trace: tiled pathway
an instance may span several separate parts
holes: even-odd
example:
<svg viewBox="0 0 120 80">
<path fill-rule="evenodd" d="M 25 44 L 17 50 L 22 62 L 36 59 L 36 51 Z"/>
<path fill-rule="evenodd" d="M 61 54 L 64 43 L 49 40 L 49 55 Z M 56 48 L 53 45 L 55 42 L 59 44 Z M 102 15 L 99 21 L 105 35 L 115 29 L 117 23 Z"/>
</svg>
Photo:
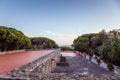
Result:
<svg viewBox="0 0 120 80">
<path fill-rule="evenodd" d="M 8 54 L 0 55 L 0 74 L 4 74 L 16 68 L 31 62 L 47 54 L 48 54 L 54 50 L 41 50 L 39 51 L 28 51 L 20 52 L 12 54 Z"/>
<path fill-rule="evenodd" d="M 112 74 L 112 72 L 110 72 L 96 64 L 95 64 L 92 62 L 80 56 L 76 56 L 74 54 L 76 53 L 68 52 L 70 53 L 66 52 L 68 53 L 64 52 L 64 54 L 62 51 L 63 56 L 66 56 L 66 59 L 69 64 L 71 65 L 69 66 L 64 66 L 66 67 L 61 66 L 57 66 L 55 72 L 62 73 L 62 72 L 65 73 L 76 73 L 77 72 L 85 74 L 90 74 L 88 73 L 92 74 L 90 73 L 95 74 Z M 72 55 L 73 55 L 75 56 L 71 56 Z"/>
</svg>

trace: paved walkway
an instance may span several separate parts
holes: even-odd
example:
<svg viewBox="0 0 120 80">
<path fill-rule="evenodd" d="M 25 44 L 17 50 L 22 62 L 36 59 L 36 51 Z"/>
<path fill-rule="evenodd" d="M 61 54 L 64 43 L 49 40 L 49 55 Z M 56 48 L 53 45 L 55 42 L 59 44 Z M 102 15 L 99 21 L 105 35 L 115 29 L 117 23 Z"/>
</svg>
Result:
<svg viewBox="0 0 120 80">
<path fill-rule="evenodd" d="M 10 54 L 0 55 L 0 74 L 3 74 L 8 72 L 16 68 L 31 62 L 49 53 L 53 51 L 54 50 L 43 50 L 39 51 L 28 51 L 20 52 L 12 54 Z"/>
<path fill-rule="evenodd" d="M 64 66 L 66 67 L 61 66 L 57 66 L 55 72 L 61 73 L 61 72 L 65 73 L 63 72 L 68 73 L 76 73 L 77 72 L 85 74 L 90 74 L 88 73 L 97 74 L 112 74 L 112 73 L 103 68 L 96 64 L 95 64 L 92 62 L 80 56 L 79 56 L 72 52 L 64 52 L 60 53 L 64 56 L 66 56 L 66 58 L 67 62 L 71 65 L 69 66 Z"/>
</svg>

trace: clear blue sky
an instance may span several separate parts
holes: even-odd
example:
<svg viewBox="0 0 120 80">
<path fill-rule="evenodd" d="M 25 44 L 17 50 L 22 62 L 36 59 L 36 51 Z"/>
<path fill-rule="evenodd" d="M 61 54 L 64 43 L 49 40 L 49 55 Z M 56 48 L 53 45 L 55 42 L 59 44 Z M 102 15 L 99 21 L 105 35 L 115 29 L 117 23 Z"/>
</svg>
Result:
<svg viewBox="0 0 120 80">
<path fill-rule="evenodd" d="M 0 0 L 0 25 L 12 27 L 22 31 L 24 34 L 30 37 L 37 36 L 41 36 L 48 37 L 55 40 L 59 45 L 68 45 L 72 44 L 73 39 L 82 34 L 89 33 L 98 32 L 102 30 L 103 29 L 109 30 L 114 29 L 119 29 L 120 27 L 120 0 Z"/>
</svg>

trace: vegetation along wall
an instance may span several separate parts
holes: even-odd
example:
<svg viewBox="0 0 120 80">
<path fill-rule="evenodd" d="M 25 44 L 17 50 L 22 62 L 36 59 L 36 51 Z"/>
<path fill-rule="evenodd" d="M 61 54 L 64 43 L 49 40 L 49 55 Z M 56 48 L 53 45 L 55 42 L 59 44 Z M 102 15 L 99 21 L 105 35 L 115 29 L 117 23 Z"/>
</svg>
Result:
<svg viewBox="0 0 120 80">
<path fill-rule="evenodd" d="M 102 32 L 96 33 L 84 34 L 80 36 L 73 41 L 73 45 L 75 49 L 76 50 L 81 52 L 86 53 L 91 56 L 95 55 L 97 59 L 97 57 L 99 57 L 105 62 L 110 64 L 114 64 L 120 66 L 120 34 L 119 30 L 114 30 L 107 32 L 104 30 L 100 31 Z"/>
</svg>

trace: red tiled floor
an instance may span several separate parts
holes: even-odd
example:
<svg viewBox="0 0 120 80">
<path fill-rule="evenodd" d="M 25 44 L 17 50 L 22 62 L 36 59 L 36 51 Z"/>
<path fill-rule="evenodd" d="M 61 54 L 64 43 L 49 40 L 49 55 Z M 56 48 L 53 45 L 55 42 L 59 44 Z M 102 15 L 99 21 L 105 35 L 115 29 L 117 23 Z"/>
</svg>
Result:
<svg viewBox="0 0 120 80">
<path fill-rule="evenodd" d="M 39 51 L 28 51 L 22 52 L 11 54 L 0 55 L 0 74 L 3 74 L 8 72 L 16 68 L 26 64 L 35 60 L 38 59 L 38 58 L 43 56 L 53 51 L 54 50 L 43 50 Z"/>
</svg>

